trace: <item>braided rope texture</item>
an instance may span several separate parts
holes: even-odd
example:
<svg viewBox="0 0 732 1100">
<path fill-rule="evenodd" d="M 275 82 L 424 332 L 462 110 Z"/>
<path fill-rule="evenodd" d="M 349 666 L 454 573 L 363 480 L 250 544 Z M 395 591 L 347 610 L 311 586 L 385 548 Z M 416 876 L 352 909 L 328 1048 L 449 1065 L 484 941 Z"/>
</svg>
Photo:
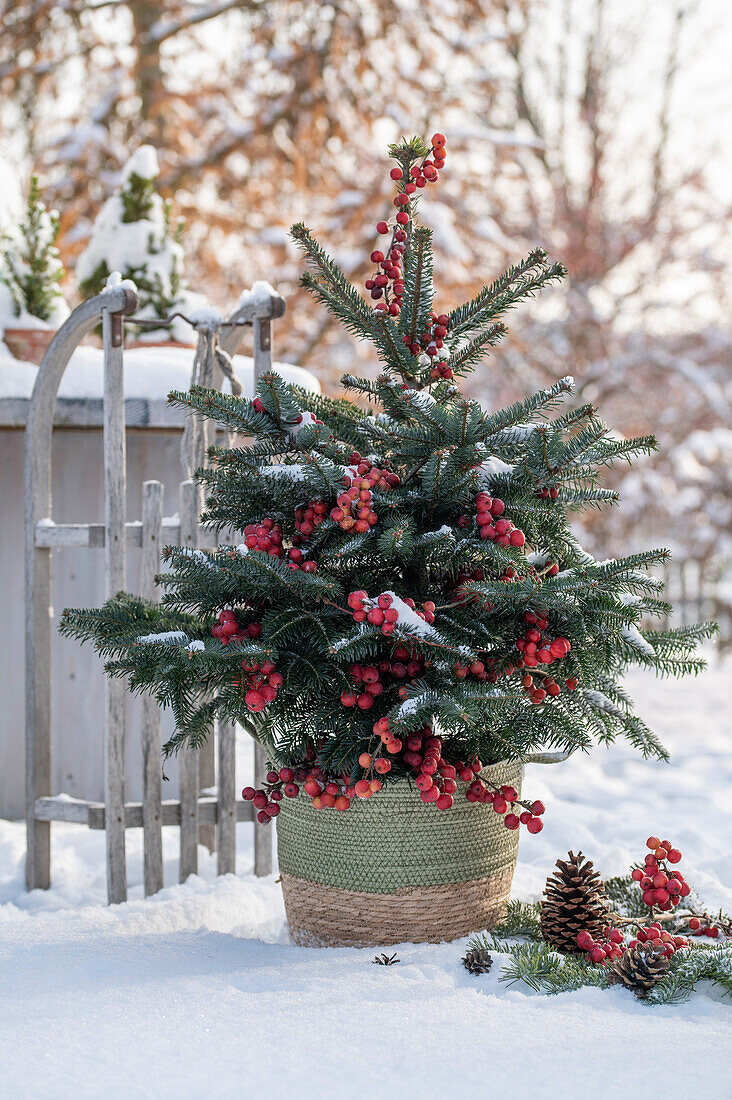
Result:
<svg viewBox="0 0 732 1100">
<path fill-rule="evenodd" d="M 468 802 L 464 797 L 465 785 L 460 782 L 454 806 L 446 812 L 422 802 L 412 784 L 405 780 L 390 784 L 366 803 L 355 799 L 349 811 L 316 810 L 307 798 L 284 802 L 277 821 L 278 853 L 286 911 L 294 941 L 307 946 L 373 945 L 403 942 L 440 942 L 496 925 L 505 911 L 518 853 L 518 830 L 510 831 L 490 806 Z M 519 761 L 504 761 L 484 769 L 481 775 L 495 785 L 510 784 L 520 791 L 521 766 Z"/>
</svg>

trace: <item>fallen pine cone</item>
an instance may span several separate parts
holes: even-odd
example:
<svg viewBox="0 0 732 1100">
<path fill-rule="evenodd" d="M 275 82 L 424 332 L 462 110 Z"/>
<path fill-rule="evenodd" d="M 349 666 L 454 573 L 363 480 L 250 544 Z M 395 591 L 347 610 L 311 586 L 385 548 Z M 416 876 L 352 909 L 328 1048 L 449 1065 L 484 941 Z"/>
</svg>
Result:
<svg viewBox="0 0 732 1100">
<path fill-rule="evenodd" d="M 645 942 L 636 946 L 627 948 L 619 958 L 614 960 L 608 967 L 608 979 L 611 984 L 620 984 L 632 991 L 640 998 L 646 997 L 653 987 L 667 974 L 670 964 L 669 959 Z"/>
<path fill-rule="evenodd" d="M 488 951 L 480 948 L 474 948 L 467 951 L 462 960 L 463 964 L 468 971 L 473 974 L 479 974 L 486 973 L 490 970 L 493 961 L 491 956 Z"/>
</svg>

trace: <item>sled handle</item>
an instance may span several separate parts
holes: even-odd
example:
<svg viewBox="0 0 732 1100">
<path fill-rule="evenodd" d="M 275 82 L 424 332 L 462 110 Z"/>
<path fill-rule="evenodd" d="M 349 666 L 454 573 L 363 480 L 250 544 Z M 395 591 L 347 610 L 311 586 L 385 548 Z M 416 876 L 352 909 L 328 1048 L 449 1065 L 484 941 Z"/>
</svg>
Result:
<svg viewBox="0 0 732 1100">
<path fill-rule="evenodd" d="M 568 759 L 571 754 L 571 751 L 566 751 L 539 753 L 531 754 L 523 758 L 524 764 L 553 764 L 562 762 Z"/>
</svg>

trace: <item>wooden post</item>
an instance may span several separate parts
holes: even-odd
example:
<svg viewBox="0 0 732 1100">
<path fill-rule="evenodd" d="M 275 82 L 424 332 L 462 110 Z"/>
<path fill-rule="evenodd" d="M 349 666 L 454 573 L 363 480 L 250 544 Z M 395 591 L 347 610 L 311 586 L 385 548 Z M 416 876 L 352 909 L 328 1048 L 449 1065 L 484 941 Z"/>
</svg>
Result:
<svg viewBox="0 0 732 1100">
<path fill-rule="evenodd" d="M 197 845 L 199 836 L 198 803 L 199 790 L 198 751 L 185 747 L 179 753 L 179 774 L 181 815 L 180 838 L 180 881 L 184 882 L 189 875 L 197 873 L 198 869 Z M 185 480 L 180 487 L 180 546 L 196 549 L 198 540 L 198 525 L 200 514 L 200 490 L 198 484 L 192 480 Z"/>
<path fill-rule="evenodd" d="M 274 295 L 268 300 L 261 300 L 240 306 L 228 319 L 235 323 L 224 329 L 220 343 L 223 349 L 231 356 L 235 354 L 243 338 L 246 326 L 252 324 L 254 331 L 254 380 L 255 384 L 260 375 L 271 368 L 272 357 L 271 338 L 271 321 L 284 315 L 287 303 L 278 295 Z M 264 322 L 264 332 L 260 323 Z"/>
<path fill-rule="evenodd" d="M 147 897 L 163 888 L 162 829 L 162 807 L 160 708 L 152 696 L 145 694 L 143 700 L 142 740 L 143 772 L 143 790 L 142 803 L 144 870 L 144 892 Z M 141 594 L 147 599 L 153 599 L 155 594 L 155 575 L 159 572 L 162 535 L 163 501 L 163 484 L 155 479 L 142 483 L 142 533 Z"/>
<path fill-rule="evenodd" d="M 233 723 L 221 721 L 218 724 L 218 797 L 217 834 L 217 873 L 221 875 L 236 872 L 236 824 L 235 729 Z"/>
<path fill-rule="evenodd" d="M 254 348 L 254 384 L 255 390 L 259 378 L 270 370 L 272 365 L 272 352 L 271 319 L 254 317 L 253 322 Z M 254 831 L 254 871 L 256 876 L 265 876 L 270 874 L 272 870 L 272 825 L 264 826 L 259 824 L 255 816 L 253 825 Z M 254 753 L 256 786 L 263 780 L 266 767 L 264 750 L 260 745 L 255 743 Z"/>
<path fill-rule="evenodd" d="M 262 877 L 270 874 L 272 870 L 272 825 L 260 825 L 254 816 L 253 822 L 254 834 L 254 872 L 256 876 Z M 267 769 L 264 748 L 255 742 L 254 750 L 255 774 L 255 786 L 259 786 L 263 780 Z"/>
<path fill-rule="evenodd" d="M 271 323 L 269 319 L 254 318 L 253 323 L 254 347 L 254 384 L 255 390 L 259 378 L 270 370 L 272 365 L 272 350 Z"/>
<path fill-rule="evenodd" d="M 216 753 L 215 741 L 217 736 L 213 732 L 198 752 L 198 774 L 199 790 L 211 788 L 216 784 L 216 771 L 215 767 Z M 199 824 L 199 840 L 212 854 L 215 850 L 216 844 L 216 827 L 211 824 Z"/>
<path fill-rule="evenodd" d="M 104 399 L 103 403 L 105 512 L 105 590 L 108 600 L 125 587 L 126 565 L 126 534 L 125 523 L 126 467 L 123 374 L 123 338 L 122 317 L 106 308 L 102 310 L 104 358 Z M 110 904 L 124 902 L 127 897 L 125 846 L 124 767 L 124 715 L 125 685 L 122 680 L 105 677 L 105 784 L 107 875 L 108 900 Z"/>
</svg>

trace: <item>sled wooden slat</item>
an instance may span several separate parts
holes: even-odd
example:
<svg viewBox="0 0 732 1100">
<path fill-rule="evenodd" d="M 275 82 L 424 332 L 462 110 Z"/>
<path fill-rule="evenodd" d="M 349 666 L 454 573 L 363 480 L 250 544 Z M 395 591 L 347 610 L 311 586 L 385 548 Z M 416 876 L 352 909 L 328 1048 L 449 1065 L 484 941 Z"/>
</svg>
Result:
<svg viewBox="0 0 732 1100">
<path fill-rule="evenodd" d="M 126 451 L 123 376 L 123 329 L 120 317 L 102 309 L 102 328 L 104 352 L 104 433 L 105 545 L 105 593 L 107 600 L 126 587 L 126 538 L 125 525 L 126 499 Z M 125 683 L 121 680 L 105 677 L 105 711 L 104 730 L 105 752 L 105 804 L 107 808 L 106 846 L 108 896 L 110 903 L 120 903 L 127 899 L 125 848 L 124 801 Z"/>
<path fill-rule="evenodd" d="M 144 833 L 143 840 L 144 891 L 146 897 L 163 888 L 162 825 L 161 727 L 160 709 L 154 698 L 146 694 L 143 698 L 142 737 L 143 794 L 142 811 Z M 142 596 L 153 600 L 155 593 L 155 577 L 160 568 L 160 554 L 162 538 L 163 484 L 155 479 L 142 483 L 142 553 L 140 586 Z"/>
<path fill-rule="evenodd" d="M 199 769 L 198 751 L 185 747 L 179 752 L 179 779 L 181 812 L 180 835 L 180 881 L 184 882 L 190 874 L 197 874 L 198 866 L 199 816 L 198 809 L 199 787 Z M 200 512 L 200 488 L 193 480 L 186 480 L 181 483 L 179 500 L 180 522 L 180 546 L 196 550 L 198 533 L 198 519 Z"/>
<path fill-rule="evenodd" d="M 81 339 L 98 324 L 102 309 L 121 311 L 135 308 L 138 300 L 128 291 L 117 288 L 89 300 L 76 308 L 51 341 L 37 374 L 29 407 L 26 428 L 24 473 L 25 485 L 25 643 L 26 820 L 27 835 L 26 882 L 28 889 L 50 887 L 50 826 L 35 817 L 35 799 L 51 795 L 51 551 L 35 547 L 34 535 L 38 522 L 52 515 L 51 482 L 51 451 L 54 411 L 59 384 L 71 356 Z"/>
<path fill-rule="evenodd" d="M 217 835 L 217 873 L 221 875 L 236 872 L 236 840 L 235 757 L 235 728 L 230 722 L 220 721 L 218 726 L 218 794 Z M 245 803 L 251 808 L 252 803 Z"/>
<path fill-rule="evenodd" d="M 255 875 L 261 877 L 269 875 L 272 870 L 272 826 L 259 824 L 255 818 L 254 827 L 254 869 Z M 264 780 L 267 770 L 265 753 L 263 748 L 255 742 L 254 750 L 255 770 L 255 785 L 260 786 Z"/>
</svg>

